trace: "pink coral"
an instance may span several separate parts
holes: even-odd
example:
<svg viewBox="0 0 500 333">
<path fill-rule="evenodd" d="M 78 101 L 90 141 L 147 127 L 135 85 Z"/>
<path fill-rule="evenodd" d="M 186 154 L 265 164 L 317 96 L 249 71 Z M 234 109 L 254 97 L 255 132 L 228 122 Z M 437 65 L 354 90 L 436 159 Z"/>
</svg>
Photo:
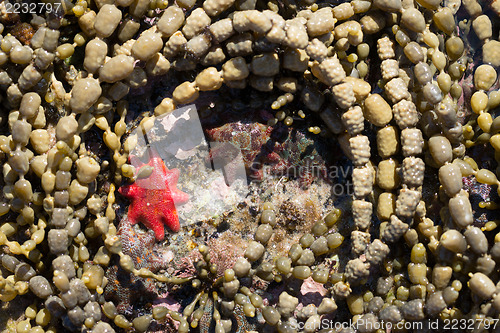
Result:
<svg viewBox="0 0 500 333">
<path fill-rule="evenodd" d="M 316 141 L 312 140 L 302 132 L 279 124 L 273 127 L 255 122 L 249 123 L 239 121 L 226 124 L 222 126 L 206 130 L 209 140 L 217 143 L 211 153 L 212 160 L 230 166 L 240 151 L 249 177 L 254 180 L 262 181 L 265 176 L 292 176 L 297 177 L 301 185 L 305 189 L 309 187 L 317 175 L 328 180 L 328 172 L 326 163 L 320 155 L 321 146 Z M 229 178 L 233 176 L 229 170 Z M 230 183 L 234 179 L 227 179 Z"/>
</svg>

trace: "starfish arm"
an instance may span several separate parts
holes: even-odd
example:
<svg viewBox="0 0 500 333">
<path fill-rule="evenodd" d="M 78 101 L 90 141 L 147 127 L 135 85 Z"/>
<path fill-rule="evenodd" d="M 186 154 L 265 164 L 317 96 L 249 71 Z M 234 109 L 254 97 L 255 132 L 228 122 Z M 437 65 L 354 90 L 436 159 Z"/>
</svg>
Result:
<svg viewBox="0 0 500 333">
<path fill-rule="evenodd" d="M 175 168 L 168 171 L 167 169 L 167 171 L 168 173 L 166 179 L 167 184 L 169 188 L 175 187 L 178 182 L 178 180 L 180 173 L 179 169 Z"/>
<path fill-rule="evenodd" d="M 176 209 L 174 204 L 171 200 L 171 202 L 167 202 L 163 205 L 160 207 L 162 214 L 161 213 L 162 222 L 171 230 L 175 232 L 179 232 L 180 226 L 179 221 Z"/>
<path fill-rule="evenodd" d="M 162 241 L 164 238 L 164 226 L 162 222 L 160 221 L 161 217 L 156 217 L 152 220 L 149 220 L 147 224 L 147 227 L 151 229 L 155 233 L 155 237 L 157 241 Z"/>
<path fill-rule="evenodd" d="M 119 193 L 128 198 L 133 198 L 141 195 L 140 191 L 141 193 L 142 188 L 135 183 L 133 184 L 124 186 L 118 189 Z"/>
<path fill-rule="evenodd" d="M 189 200 L 189 195 L 177 189 L 177 183 L 180 171 L 177 169 L 168 170 L 162 159 L 153 152 L 150 156 L 150 161 L 146 164 L 154 168 L 149 178 L 137 180 L 135 184 L 124 186 L 118 190 L 120 193 L 131 200 L 128 212 L 129 219 L 131 224 L 135 224 L 141 222 L 147 228 L 154 232 L 156 240 L 164 240 L 164 223 L 171 230 L 175 232 L 179 231 L 180 227 L 175 204 L 183 204 Z"/>
<path fill-rule="evenodd" d="M 172 199 L 175 204 L 183 204 L 189 201 L 189 195 L 177 189 L 174 189 L 171 193 L 171 195 Z"/>
<path fill-rule="evenodd" d="M 130 205 L 128 213 L 128 218 L 130 222 L 131 225 L 134 225 L 138 223 L 140 218 L 139 211 L 136 207 L 136 205 L 134 202 Z"/>
<path fill-rule="evenodd" d="M 169 172 L 164 163 L 160 158 L 154 157 L 149 161 L 148 165 L 152 167 L 153 167 L 153 172 L 151 176 L 147 179 L 156 186 L 163 188 L 166 182 L 165 180 L 167 176 L 168 178 Z"/>
</svg>

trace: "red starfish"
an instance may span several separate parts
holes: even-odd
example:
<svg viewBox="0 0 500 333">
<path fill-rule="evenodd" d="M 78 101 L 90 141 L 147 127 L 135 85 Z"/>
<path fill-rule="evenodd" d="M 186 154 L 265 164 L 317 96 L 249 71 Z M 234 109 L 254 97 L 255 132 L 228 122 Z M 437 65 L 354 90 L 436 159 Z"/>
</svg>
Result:
<svg viewBox="0 0 500 333">
<path fill-rule="evenodd" d="M 178 232 L 180 228 L 179 220 L 175 206 L 177 204 L 183 204 L 189 200 L 189 196 L 185 193 L 176 188 L 180 171 L 177 169 L 168 170 L 163 161 L 156 152 L 152 152 L 149 162 L 141 167 L 148 165 L 152 167 L 153 171 L 149 177 L 144 179 L 137 179 L 133 184 L 121 187 L 119 193 L 132 200 L 128 212 L 128 217 L 132 224 L 140 222 L 150 229 L 154 231 L 156 239 L 159 241 L 164 239 L 164 224 L 174 232 Z M 138 161 L 136 157 L 131 156 L 131 160 L 134 162 Z"/>
</svg>

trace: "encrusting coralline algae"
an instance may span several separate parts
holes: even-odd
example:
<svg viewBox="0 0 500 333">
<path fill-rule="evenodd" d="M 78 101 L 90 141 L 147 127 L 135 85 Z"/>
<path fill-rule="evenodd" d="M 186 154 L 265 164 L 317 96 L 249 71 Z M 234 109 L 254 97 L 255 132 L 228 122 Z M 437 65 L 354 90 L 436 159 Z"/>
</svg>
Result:
<svg viewBox="0 0 500 333">
<path fill-rule="evenodd" d="M 497 195 L 500 175 L 500 98 L 497 75 L 500 64 L 500 2 L 417 0 L 354 0 L 350 2 L 225 0 L 79 0 L 46 3 L 43 11 L 33 12 L 21 2 L 0 2 L 0 68 L 2 193 L 0 201 L 0 253 L 1 259 L 0 300 L 11 304 L 24 295 L 32 297 L 22 316 L 9 321 L 9 327 L 19 333 L 81 331 L 95 333 L 121 331 L 147 332 L 155 321 L 177 332 L 351 332 L 355 329 L 323 327 L 324 319 L 339 323 L 351 321 L 359 332 L 383 332 L 387 326 L 425 320 L 467 322 L 467 330 L 481 332 L 497 326 L 500 313 L 497 266 L 500 256 Z M 192 242 L 196 256 L 184 275 L 139 264 L 118 224 L 128 201 L 115 193 L 119 186 L 152 176 L 151 168 L 136 168 L 130 161 L 138 139 L 132 129 L 147 133 L 157 119 L 184 104 L 197 103 L 209 92 L 241 90 L 266 93 L 266 110 L 276 110 L 267 125 L 295 127 L 301 121 L 308 124 L 308 133 L 333 138 L 352 163 L 352 192 L 347 204 L 330 209 L 292 244 L 281 255 L 276 253 L 277 240 L 288 232 L 280 220 L 284 214 L 271 198 L 254 212 L 258 224 L 249 235 L 243 235 L 242 253 L 228 269 L 209 246 Z M 119 276 L 164 283 L 174 299 L 179 289 L 189 288 L 188 296 L 176 300 L 179 306 L 145 306 L 140 313 L 125 311 L 109 297 L 105 286 L 120 283 Z M 176 85 L 163 93 L 161 102 L 142 119 L 132 107 L 135 92 L 150 88 L 160 78 Z M 463 182 L 471 178 L 489 188 L 488 199 L 477 203 Z M 304 292 L 311 284 L 320 290 L 317 301 L 304 302 Z M 475 219 L 478 208 L 490 210 L 497 217 L 487 221 Z M 156 249 L 146 249 L 148 259 Z M 116 260 L 113 276 L 109 270 Z"/>
</svg>

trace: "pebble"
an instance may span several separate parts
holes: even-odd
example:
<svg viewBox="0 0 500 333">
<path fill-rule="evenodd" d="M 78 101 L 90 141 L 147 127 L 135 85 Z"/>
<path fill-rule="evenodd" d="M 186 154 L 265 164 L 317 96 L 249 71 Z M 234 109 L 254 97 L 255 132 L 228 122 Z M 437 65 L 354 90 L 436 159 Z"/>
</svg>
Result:
<svg viewBox="0 0 500 333">
<path fill-rule="evenodd" d="M 472 208 L 468 197 L 461 192 L 454 197 L 450 199 L 449 204 L 450 213 L 456 225 L 460 228 L 465 228 L 473 223 Z"/>
<path fill-rule="evenodd" d="M 111 35 L 117 27 L 120 22 L 122 18 L 122 13 L 115 5 L 111 4 L 105 4 L 100 8 L 95 20 L 94 28 L 98 36 L 105 38 L 111 36 Z"/>
<path fill-rule="evenodd" d="M 275 326 L 278 322 L 280 319 L 280 315 L 278 311 L 274 308 L 270 306 L 266 306 L 263 310 L 262 313 L 264 318 L 269 325 Z"/>
<path fill-rule="evenodd" d="M 401 308 L 401 312 L 403 316 L 406 320 L 421 320 L 425 318 L 424 308 L 424 304 L 423 300 L 419 299 L 415 299 L 417 300 L 412 300 L 404 304 Z"/>
<path fill-rule="evenodd" d="M 77 278 L 70 281 L 70 289 L 74 294 L 77 300 L 78 304 L 82 305 L 87 303 L 90 299 L 91 295 L 90 292 L 85 285 L 80 279 Z"/>
<path fill-rule="evenodd" d="M 395 154 L 399 151 L 400 147 L 399 132 L 395 126 L 387 126 L 377 131 L 377 148 L 378 152 L 382 158 L 387 158 Z"/>
<path fill-rule="evenodd" d="M 439 170 L 439 181 L 443 186 L 445 191 L 448 196 L 453 197 L 459 193 L 462 188 L 462 174 L 458 165 L 454 164 L 447 164 L 442 166 Z"/>
<path fill-rule="evenodd" d="M 495 70 L 492 66 L 487 64 L 482 65 L 478 66 L 474 74 L 474 86 L 478 89 L 485 90 L 485 91 L 489 90 L 496 81 L 497 77 L 497 74 Z"/>
<path fill-rule="evenodd" d="M 91 157 L 84 157 L 77 160 L 75 163 L 77 167 L 77 177 L 79 182 L 86 184 L 90 183 L 96 179 L 100 171 L 100 165 Z"/>
<path fill-rule="evenodd" d="M 53 294 L 53 290 L 48 280 L 44 277 L 40 275 L 39 275 L 32 277 L 29 281 L 29 287 L 32 292 L 38 297 L 44 299 L 45 299 Z"/>
<path fill-rule="evenodd" d="M 67 252 L 67 249 L 69 245 L 69 239 L 67 231 L 63 229 L 64 230 L 51 229 L 48 233 L 48 238 L 47 236 L 50 252 L 54 254 L 63 254 Z"/>
<path fill-rule="evenodd" d="M 494 284 L 489 277 L 482 273 L 474 273 L 469 280 L 468 284 L 472 292 L 474 293 L 483 300 L 488 299 L 492 297 L 496 290 Z"/>
<path fill-rule="evenodd" d="M 71 92 L 70 106 L 73 111 L 77 113 L 82 113 L 87 111 L 97 100 L 100 96 L 102 92 L 99 82 L 95 79 L 91 78 L 85 78 L 76 81 Z"/>
<path fill-rule="evenodd" d="M 466 240 L 472 251 L 479 255 L 486 254 L 488 250 L 488 241 L 485 235 L 481 229 L 477 227 L 472 226 L 468 227 L 464 233 Z"/>
<path fill-rule="evenodd" d="M 88 42 L 85 48 L 84 68 L 90 72 L 94 73 L 104 64 L 108 49 L 107 45 L 104 41 L 99 38 L 95 38 Z"/>
<path fill-rule="evenodd" d="M 102 322 L 97 323 L 93 329 L 92 332 L 95 333 L 114 333 L 115 331 L 108 323 L 104 322 L 100 321 Z"/>
<path fill-rule="evenodd" d="M 99 71 L 99 76 L 100 80 L 104 82 L 113 83 L 124 79 L 131 74 L 134 68 L 134 58 L 123 54 L 120 54 L 115 56 L 103 64 Z"/>
<path fill-rule="evenodd" d="M 200 8 L 196 8 L 186 20 L 184 25 L 182 29 L 182 32 L 187 39 L 190 39 L 201 32 L 204 28 L 210 25 L 211 21 L 210 17 L 207 14 L 204 9 Z"/>
<path fill-rule="evenodd" d="M 381 188 L 385 190 L 390 190 L 394 189 L 398 186 L 400 182 L 400 178 L 396 168 L 400 167 L 394 159 L 388 159 L 380 162 L 377 169 L 376 179 L 377 185 Z"/>
<path fill-rule="evenodd" d="M 17 280 L 24 281 L 28 281 L 35 276 L 36 276 L 36 273 L 34 269 L 29 265 L 25 263 L 20 263 L 22 264 L 17 265 L 15 269 L 14 274 Z"/>
<path fill-rule="evenodd" d="M 452 229 L 447 231 L 441 236 L 440 241 L 441 245 L 445 247 L 447 249 L 453 252 L 458 253 L 464 253 L 467 247 L 467 243 L 464 237 L 459 231 Z"/>
</svg>

